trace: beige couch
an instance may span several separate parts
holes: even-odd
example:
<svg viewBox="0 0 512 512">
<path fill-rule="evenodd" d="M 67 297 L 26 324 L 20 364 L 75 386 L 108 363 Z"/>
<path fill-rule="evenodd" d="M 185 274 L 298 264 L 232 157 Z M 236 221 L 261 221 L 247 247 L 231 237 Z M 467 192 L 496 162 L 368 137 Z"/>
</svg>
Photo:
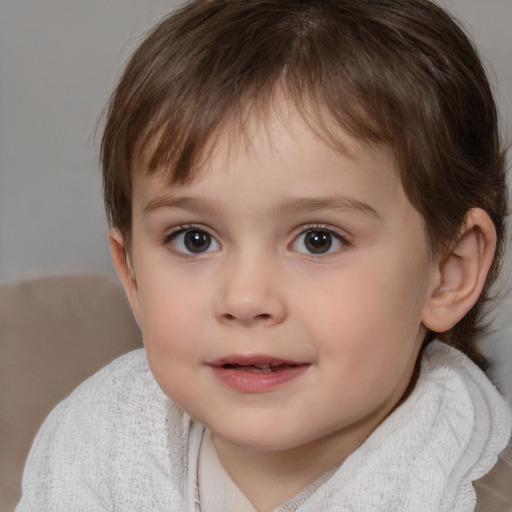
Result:
<svg viewBox="0 0 512 512">
<path fill-rule="evenodd" d="M 123 292 L 116 283 L 101 275 L 79 275 L 74 276 L 34 279 L 18 283 L 0 285 L 0 512 L 11 512 L 19 499 L 21 491 L 21 476 L 25 460 L 36 432 L 46 416 L 56 404 L 64 398 L 82 381 L 119 355 L 142 345 L 139 331 L 133 319 Z"/>
</svg>

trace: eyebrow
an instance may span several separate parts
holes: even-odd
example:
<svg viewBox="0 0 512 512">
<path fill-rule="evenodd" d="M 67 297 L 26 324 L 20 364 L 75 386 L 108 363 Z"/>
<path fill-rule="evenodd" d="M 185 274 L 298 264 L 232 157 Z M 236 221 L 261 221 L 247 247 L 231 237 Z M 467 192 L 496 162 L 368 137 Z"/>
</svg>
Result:
<svg viewBox="0 0 512 512">
<path fill-rule="evenodd" d="M 273 215 L 278 215 L 307 212 L 325 211 L 354 212 L 359 214 L 368 215 L 377 219 L 382 219 L 377 211 L 367 203 L 346 196 L 338 195 L 331 196 L 316 198 L 290 198 L 275 206 L 273 210 Z M 178 208 L 188 210 L 203 211 L 208 212 L 221 210 L 218 206 L 206 199 L 185 196 L 179 197 L 166 196 L 152 199 L 146 206 L 143 211 L 143 215 L 159 209 L 168 208 Z"/>
<path fill-rule="evenodd" d="M 159 209 L 168 208 L 177 208 L 201 211 L 207 211 L 218 210 L 218 208 L 208 201 L 204 199 L 184 196 L 182 197 L 164 196 L 166 197 L 158 197 L 150 201 L 145 207 L 143 211 L 143 215 Z"/>
<path fill-rule="evenodd" d="M 377 219 L 382 219 L 377 211 L 367 203 L 360 201 L 356 199 L 341 195 L 332 195 L 327 197 L 315 198 L 291 198 L 276 206 L 275 211 L 276 214 L 296 213 L 305 212 L 313 212 L 325 210 L 345 212 L 350 211 L 361 214 L 368 215 Z"/>
</svg>

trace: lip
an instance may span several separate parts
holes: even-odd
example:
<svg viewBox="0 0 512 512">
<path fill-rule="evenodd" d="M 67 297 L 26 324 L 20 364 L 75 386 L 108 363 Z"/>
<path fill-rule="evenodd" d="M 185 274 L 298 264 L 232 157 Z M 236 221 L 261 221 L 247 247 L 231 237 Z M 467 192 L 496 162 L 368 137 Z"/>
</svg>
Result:
<svg viewBox="0 0 512 512">
<path fill-rule="evenodd" d="M 215 376 L 225 385 L 234 390 L 246 393 L 258 393 L 273 390 L 299 377 L 309 368 L 310 364 L 296 361 L 283 359 L 278 357 L 263 355 L 231 355 L 214 361 L 208 364 L 212 369 Z M 271 371 L 266 371 L 260 368 L 261 371 L 256 371 L 244 370 L 244 367 L 267 367 Z"/>
<path fill-rule="evenodd" d="M 217 367 L 227 365 L 232 365 L 247 366 L 268 364 L 275 365 L 300 365 L 305 363 L 292 360 L 286 360 L 275 356 L 260 354 L 236 354 L 228 356 L 216 360 L 208 364 L 211 366 Z"/>
</svg>

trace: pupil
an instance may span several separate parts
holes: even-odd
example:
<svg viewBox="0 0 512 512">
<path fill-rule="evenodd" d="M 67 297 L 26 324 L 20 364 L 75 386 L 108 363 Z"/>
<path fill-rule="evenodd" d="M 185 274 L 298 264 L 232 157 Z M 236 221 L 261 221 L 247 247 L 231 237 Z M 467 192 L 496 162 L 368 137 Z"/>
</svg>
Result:
<svg viewBox="0 0 512 512">
<path fill-rule="evenodd" d="M 311 231 L 306 234 L 305 239 L 305 244 L 307 248 L 311 253 L 318 254 L 327 252 L 330 248 L 332 244 L 332 239 L 330 233 L 323 231 Z"/>
<path fill-rule="evenodd" d="M 207 233 L 200 231 L 188 231 L 185 235 L 184 242 L 187 249 L 191 252 L 197 253 L 206 251 L 210 247 L 211 243 L 211 237 Z"/>
</svg>

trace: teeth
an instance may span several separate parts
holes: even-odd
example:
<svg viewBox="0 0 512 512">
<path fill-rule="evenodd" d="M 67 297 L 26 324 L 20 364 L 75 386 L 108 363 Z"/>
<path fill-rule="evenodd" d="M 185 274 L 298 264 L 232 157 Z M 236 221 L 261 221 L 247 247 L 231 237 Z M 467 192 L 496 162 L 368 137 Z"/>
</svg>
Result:
<svg viewBox="0 0 512 512">
<path fill-rule="evenodd" d="M 270 373 L 274 371 L 271 367 L 271 365 L 267 363 L 268 364 L 245 365 L 230 365 L 226 366 L 239 371 L 255 373 Z"/>
<path fill-rule="evenodd" d="M 256 373 L 269 373 L 277 371 L 280 368 L 286 368 L 290 366 L 285 364 L 279 363 L 266 363 L 264 364 L 245 365 L 231 364 L 227 364 L 223 366 L 226 368 L 235 369 L 239 371 L 249 372 Z"/>
<path fill-rule="evenodd" d="M 273 371 L 270 366 L 270 364 L 266 364 L 264 365 L 257 365 L 240 367 L 241 370 L 254 373 L 270 373 Z"/>
<path fill-rule="evenodd" d="M 272 369 L 269 367 L 267 368 L 261 369 L 255 368 L 254 372 L 255 371 L 257 373 L 272 373 Z"/>
</svg>

